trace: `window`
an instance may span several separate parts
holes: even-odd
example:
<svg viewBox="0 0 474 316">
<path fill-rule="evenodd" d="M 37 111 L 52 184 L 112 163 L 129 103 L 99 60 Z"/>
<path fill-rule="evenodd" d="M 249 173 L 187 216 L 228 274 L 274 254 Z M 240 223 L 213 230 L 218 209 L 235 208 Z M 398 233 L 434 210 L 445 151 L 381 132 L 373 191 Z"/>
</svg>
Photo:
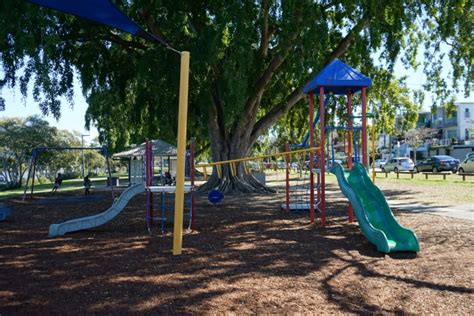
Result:
<svg viewBox="0 0 474 316">
<path fill-rule="evenodd" d="M 447 130 L 447 137 L 448 139 L 457 138 L 457 131 L 455 130 Z"/>
<path fill-rule="evenodd" d="M 466 108 L 465 111 L 465 118 L 470 118 L 470 115 L 469 108 Z"/>
</svg>

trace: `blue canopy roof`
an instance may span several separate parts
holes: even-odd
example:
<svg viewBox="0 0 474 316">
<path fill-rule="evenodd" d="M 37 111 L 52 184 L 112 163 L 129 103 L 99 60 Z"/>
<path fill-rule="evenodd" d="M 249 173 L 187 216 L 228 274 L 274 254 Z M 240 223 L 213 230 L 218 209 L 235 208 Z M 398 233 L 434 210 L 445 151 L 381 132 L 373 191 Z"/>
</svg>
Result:
<svg viewBox="0 0 474 316">
<path fill-rule="evenodd" d="M 325 94 L 331 92 L 336 95 L 345 95 L 349 89 L 354 93 L 362 89 L 362 87 L 370 87 L 372 84 L 372 80 L 366 76 L 357 71 L 338 59 L 334 59 L 332 62 L 322 69 L 322 71 L 306 84 L 303 91 L 306 93 L 313 91 L 317 94 L 319 94 L 319 88 L 324 87 Z"/>
<path fill-rule="evenodd" d="M 158 42 L 168 46 L 162 39 L 143 30 L 114 5 L 110 0 L 28 0 L 31 2 L 46 7 L 67 13 L 100 23 L 143 38 L 147 40 Z"/>
</svg>

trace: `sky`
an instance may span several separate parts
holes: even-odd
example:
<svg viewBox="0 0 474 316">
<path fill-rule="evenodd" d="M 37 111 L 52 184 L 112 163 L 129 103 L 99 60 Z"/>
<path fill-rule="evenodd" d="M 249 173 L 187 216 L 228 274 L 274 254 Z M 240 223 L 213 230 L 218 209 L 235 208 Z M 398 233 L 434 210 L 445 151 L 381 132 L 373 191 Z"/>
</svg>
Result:
<svg viewBox="0 0 474 316">
<path fill-rule="evenodd" d="M 88 132 L 85 128 L 85 115 L 87 108 L 87 104 L 82 92 L 80 84 L 75 77 L 74 84 L 74 103 L 72 108 L 65 99 L 62 99 L 61 118 L 58 120 L 51 116 L 43 116 L 38 104 L 34 101 L 30 90 L 28 94 L 28 98 L 24 99 L 18 88 L 12 89 L 3 88 L 0 93 L 0 94 L 5 100 L 6 110 L 0 113 L 0 117 L 25 117 L 33 115 L 38 115 L 49 122 L 51 126 L 72 131 L 76 131 L 82 135 L 90 135 L 88 136 L 84 136 L 84 142 L 87 144 L 94 138 L 98 136 L 97 128 L 93 127 Z"/>
</svg>

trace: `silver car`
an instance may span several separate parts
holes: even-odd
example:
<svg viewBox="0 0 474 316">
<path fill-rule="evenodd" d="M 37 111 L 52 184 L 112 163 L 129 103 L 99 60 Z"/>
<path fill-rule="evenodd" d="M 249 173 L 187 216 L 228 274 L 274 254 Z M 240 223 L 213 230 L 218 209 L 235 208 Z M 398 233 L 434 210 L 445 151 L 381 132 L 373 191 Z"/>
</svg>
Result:
<svg viewBox="0 0 474 316">
<path fill-rule="evenodd" d="M 403 171 L 413 171 L 415 166 L 413 161 L 409 158 L 404 157 L 400 157 L 398 158 L 393 158 L 388 161 L 382 168 L 382 171 L 386 172 L 390 172 L 392 171 L 396 172 Z"/>
<path fill-rule="evenodd" d="M 376 161 L 375 159 L 375 168 L 378 168 L 383 169 L 384 165 L 387 163 L 386 160 L 381 159 L 377 159 Z"/>
<path fill-rule="evenodd" d="M 463 173 L 474 173 L 474 155 L 472 155 L 464 160 L 458 167 L 458 172 L 462 174 Z"/>
</svg>

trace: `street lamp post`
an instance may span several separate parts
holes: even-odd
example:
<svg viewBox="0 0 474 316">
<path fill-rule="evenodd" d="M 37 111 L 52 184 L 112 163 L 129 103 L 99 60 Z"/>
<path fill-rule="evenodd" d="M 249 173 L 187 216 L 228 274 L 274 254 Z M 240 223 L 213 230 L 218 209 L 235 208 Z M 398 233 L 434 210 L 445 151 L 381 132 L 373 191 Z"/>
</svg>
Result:
<svg viewBox="0 0 474 316">
<path fill-rule="evenodd" d="M 84 137 L 87 136 L 91 136 L 87 134 L 83 134 L 82 136 L 81 134 L 81 147 L 82 165 L 82 176 L 84 179 L 85 175 L 85 164 L 84 149 Z"/>
</svg>

